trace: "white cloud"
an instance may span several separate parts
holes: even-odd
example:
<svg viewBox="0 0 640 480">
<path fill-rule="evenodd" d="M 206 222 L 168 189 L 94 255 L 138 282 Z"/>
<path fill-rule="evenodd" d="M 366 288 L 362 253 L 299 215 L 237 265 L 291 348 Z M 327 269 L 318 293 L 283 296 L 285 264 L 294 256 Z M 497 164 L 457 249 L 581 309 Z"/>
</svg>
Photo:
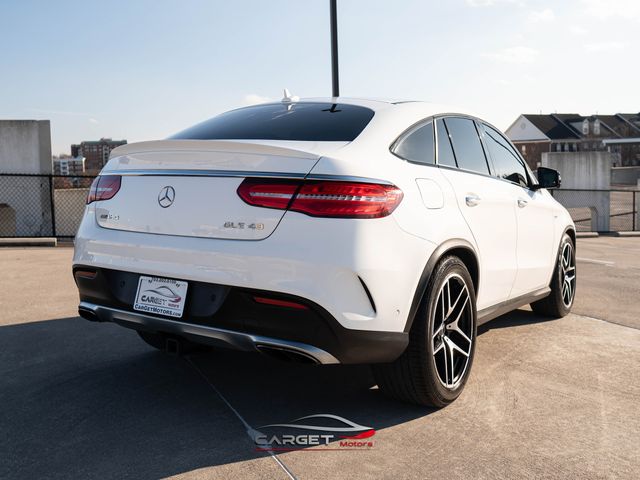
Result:
<svg viewBox="0 0 640 480">
<path fill-rule="evenodd" d="M 94 118 L 90 118 L 88 119 L 89 123 L 93 124 L 97 124 L 100 122 L 96 119 Z"/>
<path fill-rule="evenodd" d="M 468 5 L 472 7 L 482 7 L 491 6 L 495 4 L 495 0 L 466 0 L 467 5 Z"/>
<path fill-rule="evenodd" d="M 573 25 L 569 27 L 569 31 L 574 35 L 584 35 L 588 33 L 587 29 L 581 26 L 577 25 Z"/>
<path fill-rule="evenodd" d="M 527 20 L 531 23 L 546 23 L 554 21 L 556 18 L 555 14 L 553 10 L 549 8 L 546 8 L 540 11 L 533 11 L 529 13 Z"/>
<path fill-rule="evenodd" d="M 501 4 L 522 4 L 522 0 L 466 0 L 466 5 L 473 7 L 489 7 Z"/>
<path fill-rule="evenodd" d="M 615 41 L 606 42 L 594 43 L 585 45 L 585 49 L 589 52 L 607 52 L 620 50 L 624 48 L 627 44 L 621 42 Z"/>
<path fill-rule="evenodd" d="M 601 19 L 608 19 L 614 17 L 619 17 L 640 20 L 640 2 L 637 0 L 582 0 L 586 13 L 591 16 Z"/>
<path fill-rule="evenodd" d="M 247 106 L 252 105 L 260 104 L 261 103 L 265 103 L 273 101 L 273 99 L 269 97 L 259 95 L 254 93 L 249 93 L 251 94 L 246 94 L 243 98 L 242 103 Z"/>
<path fill-rule="evenodd" d="M 521 46 L 516 46 L 503 49 L 495 52 L 483 53 L 481 56 L 500 63 L 517 64 L 530 64 L 535 62 L 540 52 L 537 50 L 529 47 Z"/>
</svg>

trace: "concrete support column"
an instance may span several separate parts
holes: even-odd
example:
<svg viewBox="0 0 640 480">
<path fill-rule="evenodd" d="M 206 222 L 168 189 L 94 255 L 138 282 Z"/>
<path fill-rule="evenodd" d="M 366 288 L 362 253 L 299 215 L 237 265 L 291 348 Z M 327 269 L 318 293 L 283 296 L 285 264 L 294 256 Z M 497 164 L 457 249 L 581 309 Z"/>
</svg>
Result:
<svg viewBox="0 0 640 480">
<path fill-rule="evenodd" d="M 542 154 L 542 166 L 559 170 L 562 180 L 562 187 L 554 193 L 554 197 L 571 212 L 574 209 L 589 209 L 591 214 L 591 231 L 610 231 L 610 195 L 611 166 L 614 162 L 619 160 L 619 154 L 604 152 L 551 152 Z M 576 210 L 573 213 L 583 217 L 585 213 L 580 213 Z"/>
</svg>

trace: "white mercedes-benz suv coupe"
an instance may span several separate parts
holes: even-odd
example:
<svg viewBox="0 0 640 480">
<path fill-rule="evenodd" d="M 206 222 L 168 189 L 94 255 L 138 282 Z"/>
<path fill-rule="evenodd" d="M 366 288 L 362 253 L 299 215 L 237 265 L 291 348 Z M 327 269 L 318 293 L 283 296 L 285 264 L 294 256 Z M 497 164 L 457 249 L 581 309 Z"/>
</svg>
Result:
<svg viewBox="0 0 640 480">
<path fill-rule="evenodd" d="M 176 350 L 203 344 L 260 352 L 284 359 L 325 364 L 372 364 L 379 387 L 395 398 L 440 408 L 459 396 L 471 371 L 478 325 L 528 303 L 536 313 L 558 317 L 569 313 L 576 288 L 575 229 L 569 214 L 546 190 L 560 185 L 559 173 L 540 167 L 535 178 L 516 149 L 499 130 L 479 118 L 449 107 L 419 102 L 389 102 L 341 98 L 297 100 L 287 96 L 282 101 L 232 110 L 183 131 L 166 140 L 135 143 L 117 148 L 91 188 L 84 217 L 75 238 L 73 272 L 80 294 L 79 314 L 88 320 L 113 322 L 137 331 L 145 341 L 156 348 Z"/>
</svg>

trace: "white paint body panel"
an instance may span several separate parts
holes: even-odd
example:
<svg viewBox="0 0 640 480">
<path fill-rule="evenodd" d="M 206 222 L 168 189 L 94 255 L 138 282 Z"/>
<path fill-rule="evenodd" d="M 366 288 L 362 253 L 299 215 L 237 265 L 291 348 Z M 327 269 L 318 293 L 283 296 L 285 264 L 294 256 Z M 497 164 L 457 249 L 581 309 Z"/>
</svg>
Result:
<svg viewBox="0 0 640 480">
<path fill-rule="evenodd" d="M 444 195 L 442 189 L 438 183 L 432 179 L 422 178 L 418 178 L 416 181 L 424 204 L 427 209 L 440 209 L 444 207 Z"/>
<path fill-rule="evenodd" d="M 96 214 L 98 224 L 105 228 L 157 234 L 229 239 L 262 240 L 275 230 L 285 211 L 249 206 L 235 192 L 245 176 L 267 172 L 277 175 L 306 175 L 318 161 L 319 156 L 306 150 L 246 142 L 176 140 L 149 142 L 128 145 L 115 150 L 102 174 L 123 174 L 120 192 L 112 199 L 100 202 Z M 175 190 L 175 202 L 168 208 L 158 208 L 158 195 L 167 185 Z M 171 172 L 191 172 L 194 176 L 173 176 Z M 158 172 L 164 175 L 136 175 L 141 171 L 148 173 Z M 234 176 L 211 176 L 210 172 Z"/>
<path fill-rule="evenodd" d="M 375 220 L 319 219 L 311 226 L 306 215 L 288 211 L 278 229 L 267 239 L 255 242 L 158 235 L 105 229 L 98 226 L 95 220 L 95 207 L 90 205 L 76 237 L 74 263 L 165 277 L 282 292 L 307 298 L 324 307 L 346 328 L 380 331 L 403 331 L 413 295 L 398 295 L 398 291 L 410 292 L 416 285 L 424 267 L 416 258 L 428 257 L 436 245 L 402 231 L 391 217 Z M 373 311 L 358 277 L 364 280 L 376 302 L 377 312 Z"/>
<path fill-rule="evenodd" d="M 517 239 L 516 202 L 509 193 L 510 187 L 507 183 L 490 177 L 451 169 L 442 169 L 444 175 L 450 183 L 456 194 L 457 205 L 470 229 L 479 256 L 480 274 L 482 279 L 477 295 L 477 306 L 479 310 L 495 305 L 508 300 L 517 272 Z M 475 196 L 478 203 L 474 206 L 469 206 L 466 201 L 468 196 Z"/>
<path fill-rule="evenodd" d="M 122 176 L 121 192 L 112 199 L 100 202 L 96 209 L 97 222 L 102 227 L 112 229 L 157 234 L 229 239 L 260 240 L 269 236 L 275 229 L 285 211 L 252 207 L 241 200 L 236 192 L 243 178 L 187 177 L 161 176 Z M 169 185 L 175 192 L 175 198 L 170 208 L 158 208 L 158 198 L 161 191 Z M 132 196 L 137 200 L 132 202 Z"/>
<path fill-rule="evenodd" d="M 417 102 L 398 105 L 375 101 L 340 99 L 340 102 L 363 105 L 375 110 L 374 118 L 355 141 L 322 143 L 261 141 L 191 141 L 175 140 L 128 145 L 115 150 L 103 173 L 141 169 L 179 169 L 233 171 L 290 173 L 378 179 L 397 185 L 405 196 L 392 215 L 378 219 L 337 219 L 315 218 L 294 212 L 269 211 L 244 204 L 234 192 L 242 177 L 214 178 L 212 192 L 208 194 L 204 177 L 123 177 L 123 189 L 112 200 L 89 204 L 76 238 L 74 264 L 107 268 L 149 275 L 282 292 L 306 298 L 324 307 L 344 328 L 384 332 L 403 332 L 419 281 L 429 259 L 439 246 L 454 238 L 472 247 L 479 261 L 478 309 L 487 308 L 549 283 L 562 231 L 572 224 L 568 213 L 545 192 L 533 193 L 528 206 L 521 213 L 516 203 L 519 195 L 507 182 L 491 177 L 406 162 L 390 153 L 389 147 L 403 131 L 420 120 L 437 114 L 462 113 L 459 109 Z M 269 235 L 225 237 L 218 226 L 228 216 L 262 221 Z M 169 182 L 177 185 L 176 198 L 183 194 L 185 204 L 176 206 L 176 219 L 156 205 L 159 189 Z M 125 228 L 96 217 L 117 210 L 119 217 L 136 216 Z M 471 191 L 483 199 L 477 207 L 466 207 L 464 197 Z M 359 279 L 366 284 L 377 307 L 375 312 Z M 225 206 L 219 210 L 206 208 L 213 203 Z M 131 185 L 136 195 L 123 195 Z"/>
<path fill-rule="evenodd" d="M 518 228 L 517 249 L 517 274 L 510 297 L 516 297 L 547 286 L 550 280 L 549 265 L 554 265 L 558 247 L 556 240 L 557 236 L 555 229 L 561 214 L 558 210 L 558 205 L 547 191 L 533 191 L 514 185 L 509 185 L 516 200 L 526 200 L 525 207 L 516 207 Z M 566 217 L 562 220 L 567 221 Z"/>
</svg>

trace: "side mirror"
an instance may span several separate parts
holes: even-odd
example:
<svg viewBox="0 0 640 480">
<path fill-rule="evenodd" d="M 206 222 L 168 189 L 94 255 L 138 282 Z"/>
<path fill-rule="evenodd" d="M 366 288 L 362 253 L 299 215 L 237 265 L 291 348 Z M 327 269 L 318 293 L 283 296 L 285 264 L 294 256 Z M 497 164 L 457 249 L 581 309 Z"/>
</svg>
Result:
<svg viewBox="0 0 640 480">
<path fill-rule="evenodd" d="M 537 170 L 538 185 L 534 185 L 534 189 L 547 188 L 560 188 L 561 184 L 561 177 L 558 171 L 556 170 L 544 167 L 539 167 Z"/>
</svg>

